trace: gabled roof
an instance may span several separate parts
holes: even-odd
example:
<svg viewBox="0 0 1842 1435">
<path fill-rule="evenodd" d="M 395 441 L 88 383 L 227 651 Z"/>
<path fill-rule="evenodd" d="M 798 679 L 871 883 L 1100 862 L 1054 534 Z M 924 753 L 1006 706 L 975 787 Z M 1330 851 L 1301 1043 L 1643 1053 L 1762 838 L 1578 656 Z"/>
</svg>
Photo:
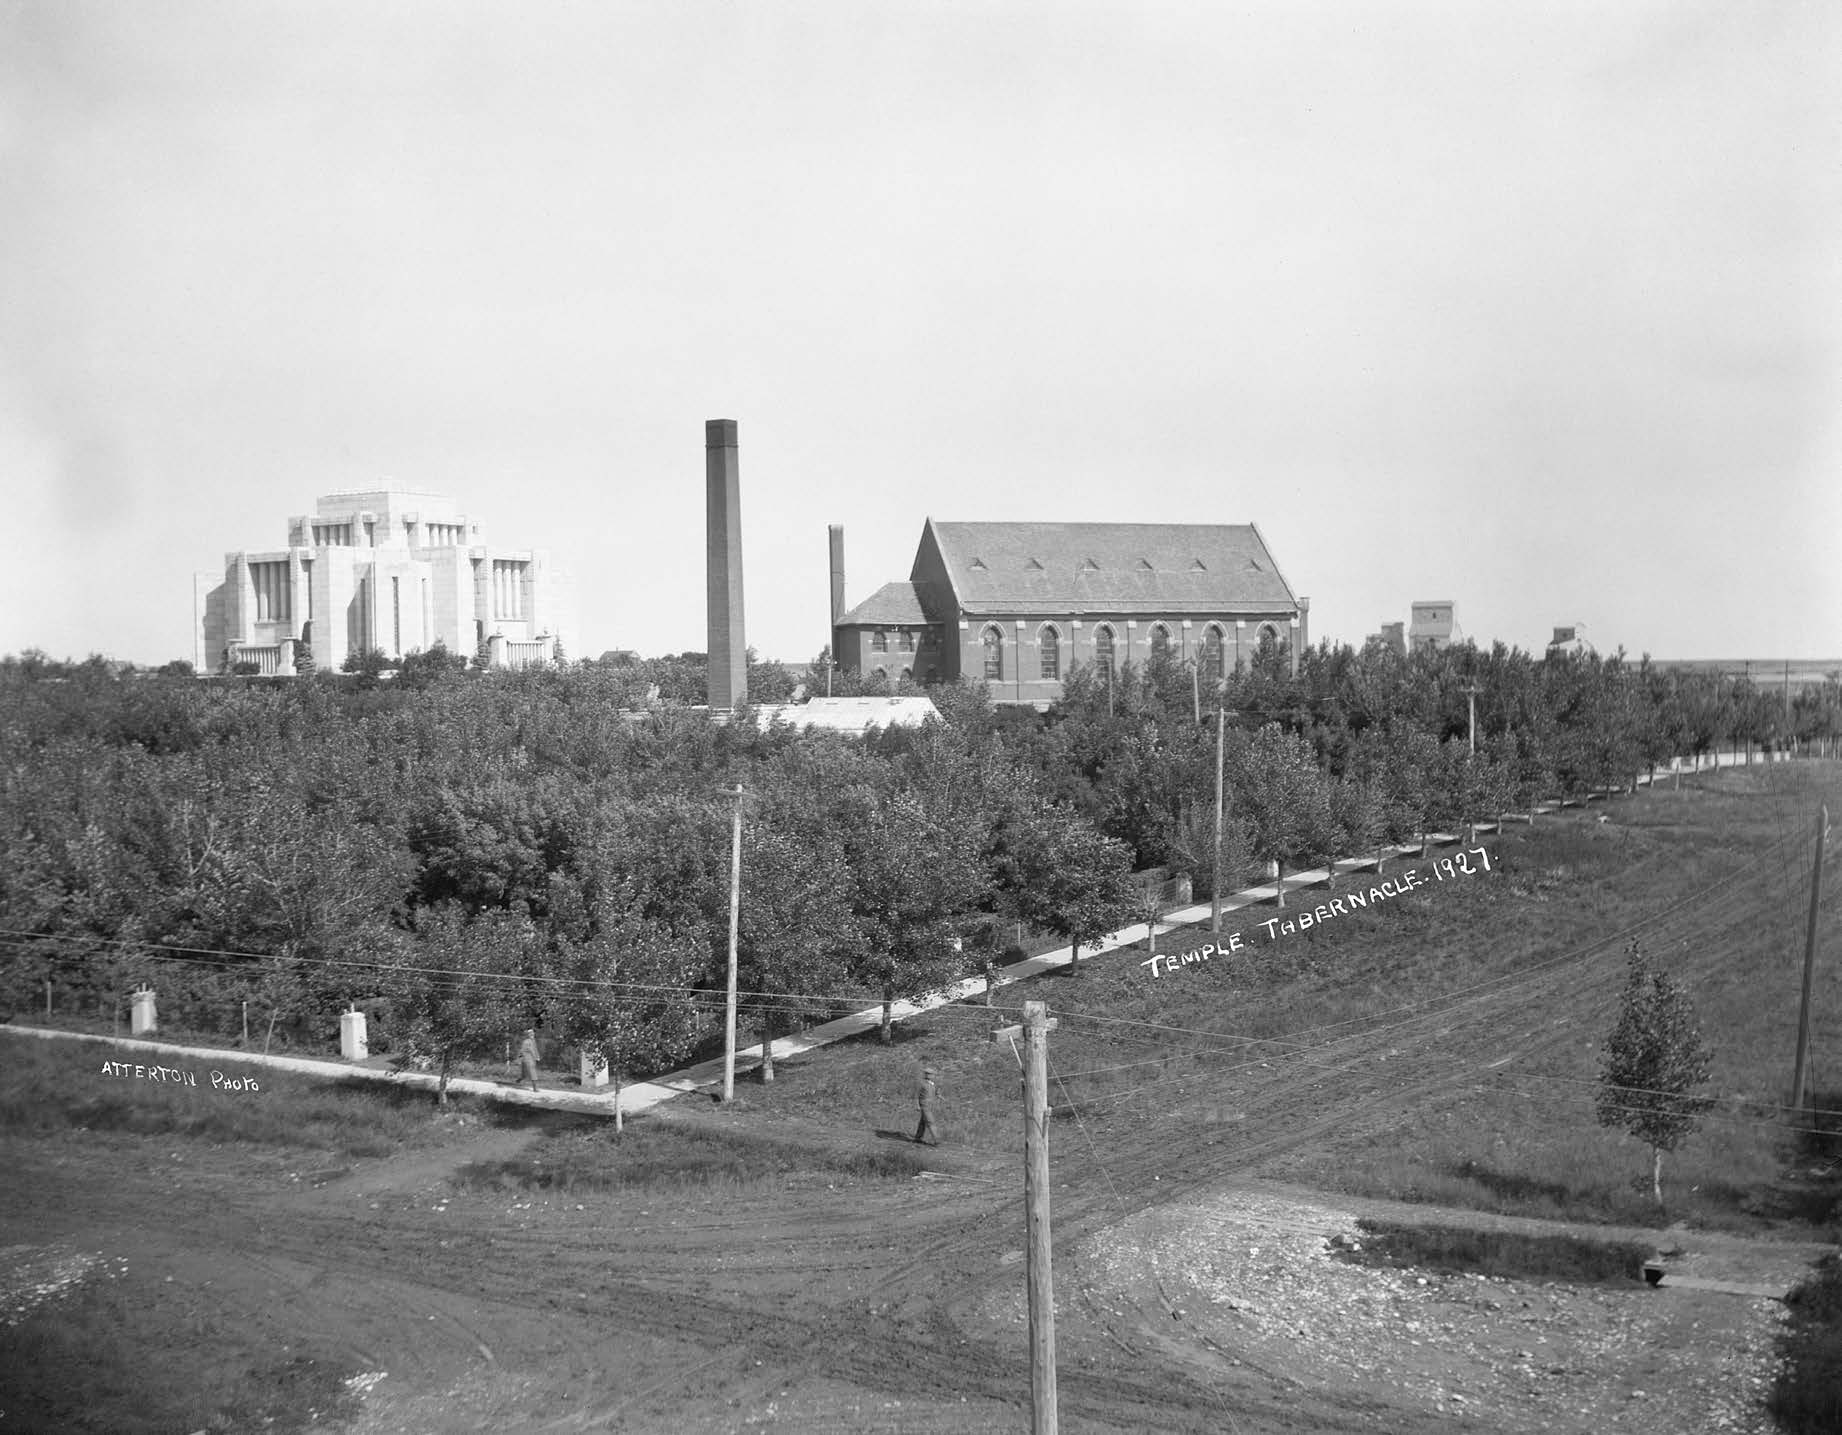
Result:
<svg viewBox="0 0 1842 1435">
<path fill-rule="evenodd" d="M 1296 609 L 1296 600 L 1255 525 L 939 522 L 927 520 L 958 609 L 977 614 L 1028 613 L 1041 611 L 1111 613 L 1256 613 Z"/>
<path fill-rule="evenodd" d="M 874 625 L 880 626 L 921 625 L 933 621 L 926 612 L 920 587 L 912 582 L 892 582 L 885 585 L 855 607 L 837 619 L 835 627 Z"/>
</svg>

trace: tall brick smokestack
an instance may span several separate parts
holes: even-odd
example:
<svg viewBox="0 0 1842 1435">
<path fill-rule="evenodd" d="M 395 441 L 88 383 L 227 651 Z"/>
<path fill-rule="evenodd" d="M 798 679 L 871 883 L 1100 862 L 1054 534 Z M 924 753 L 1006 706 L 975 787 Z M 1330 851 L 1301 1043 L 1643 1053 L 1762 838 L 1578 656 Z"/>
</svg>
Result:
<svg viewBox="0 0 1842 1435">
<path fill-rule="evenodd" d="M 846 609 L 843 537 L 842 525 L 832 525 L 828 527 L 830 570 L 830 627 L 828 631 L 828 643 L 834 667 L 840 655 L 840 636 L 836 625 Z M 828 696 L 830 675 L 828 670 Z"/>
<path fill-rule="evenodd" d="M 747 702 L 746 647 L 744 617 L 737 425 L 734 420 L 710 420 L 706 422 L 708 698 L 712 711 L 728 711 Z"/>
</svg>

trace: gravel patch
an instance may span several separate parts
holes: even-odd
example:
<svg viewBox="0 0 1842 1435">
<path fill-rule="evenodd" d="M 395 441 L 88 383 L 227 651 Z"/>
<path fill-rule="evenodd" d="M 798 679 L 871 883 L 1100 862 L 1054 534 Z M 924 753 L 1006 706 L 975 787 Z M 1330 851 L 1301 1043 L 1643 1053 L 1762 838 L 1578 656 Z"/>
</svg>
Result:
<svg viewBox="0 0 1842 1435">
<path fill-rule="evenodd" d="M 1414 1415 L 1475 1418 L 1483 1428 L 1506 1432 L 1729 1432 L 1774 1435 L 1764 1402 L 1774 1371 L 1773 1341 L 1785 1311 L 1777 1300 L 1712 1290 L 1591 1286 L 1360 1266 L 1336 1257 L 1338 1245 L 1365 1239 L 1352 1212 L 1259 1195 L 1236 1194 L 1203 1203 L 1147 1210 L 1080 1244 L 1070 1270 L 1089 1309 L 1111 1318 L 1124 1340 L 1150 1335 L 1189 1360 L 1396 1408 L 1408 1422 Z"/>
</svg>

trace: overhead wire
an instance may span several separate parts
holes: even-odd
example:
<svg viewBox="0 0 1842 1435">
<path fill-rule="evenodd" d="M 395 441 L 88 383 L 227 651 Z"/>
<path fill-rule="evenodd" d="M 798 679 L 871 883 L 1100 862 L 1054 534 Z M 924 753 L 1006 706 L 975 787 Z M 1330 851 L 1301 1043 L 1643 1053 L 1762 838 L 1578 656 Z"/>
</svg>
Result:
<svg viewBox="0 0 1842 1435">
<path fill-rule="evenodd" d="M 574 978 L 559 975 L 488 971 L 404 962 L 357 961 L 323 956 L 288 957 L 284 954 L 247 952 L 226 949 L 153 945 L 122 940 L 85 937 L 72 945 L 124 948 L 128 959 L 188 962 L 225 971 L 247 970 L 251 962 L 296 963 L 305 968 L 335 968 L 378 973 L 394 972 L 452 984 L 500 982 L 522 985 L 542 984 L 559 988 L 698 994 L 713 990 L 709 986 L 686 983 L 647 983 L 614 978 Z M 793 992 L 744 989 L 738 995 L 779 999 L 785 1001 L 880 1006 L 885 998 L 879 993 L 864 991 Z M 24 947 L 50 941 L 66 943 L 69 939 L 0 928 L 0 946 Z M 915 999 L 898 996 L 897 1005 Z"/>
</svg>

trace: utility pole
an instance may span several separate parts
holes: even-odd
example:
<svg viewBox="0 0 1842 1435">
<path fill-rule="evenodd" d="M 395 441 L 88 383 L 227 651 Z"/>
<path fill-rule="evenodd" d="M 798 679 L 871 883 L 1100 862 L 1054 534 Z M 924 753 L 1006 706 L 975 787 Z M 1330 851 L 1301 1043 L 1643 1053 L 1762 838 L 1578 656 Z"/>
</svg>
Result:
<svg viewBox="0 0 1842 1435">
<path fill-rule="evenodd" d="M 724 1074 L 722 1101 L 727 1104 L 733 1101 L 736 1040 L 737 1035 L 739 900 L 743 788 L 739 783 L 733 793 L 735 801 L 732 842 L 728 939 L 727 992 L 726 1000 Z"/>
<path fill-rule="evenodd" d="M 1468 722 L 1469 750 L 1472 755 L 1476 754 L 1475 724 L 1475 699 L 1480 690 L 1474 680 L 1464 690 L 1468 699 Z"/>
<path fill-rule="evenodd" d="M 1819 812 L 1808 921 L 1798 1033 L 1794 1065 L 1794 1075 L 1791 1107 L 1794 1112 L 1802 1109 L 1806 1090 L 1811 1003 L 1824 846 L 1829 824 L 1825 805 Z"/>
<path fill-rule="evenodd" d="M 1214 842 L 1212 878 L 1212 908 L 1211 929 L 1213 935 L 1221 932 L 1221 907 L 1222 859 L 1224 815 L 1224 777 L 1225 707 L 1218 705 L 1218 724 L 1215 781 Z"/>
<path fill-rule="evenodd" d="M 1794 726 L 1792 720 L 1792 710 L 1790 684 L 1789 661 L 1786 659 L 1784 666 L 1783 691 L 1783 700 L 1786 742 L 1780 746 L 1780 751 L 1784 750 L 1786 745 L 1795 746 Z"/>
<path fill-rule="evenodd" d="M 1013 1041 L 1020 1032 L 1024 1038 L 1024 1088 L 1026 1131 L 1026 1170 L 1025 1174 L 1028 1311 L 1031 1363 L 1032 1435 L 1057 1435 L 1057 1414 L 1048 1155 L 1047 1033 L 1059 1023 L 1048 1016 L 1046 1002 L 1025 1001 L 1023 1026 L 1001 1027 L 992 1034 L 994 1042 Z"/>
</svg>

